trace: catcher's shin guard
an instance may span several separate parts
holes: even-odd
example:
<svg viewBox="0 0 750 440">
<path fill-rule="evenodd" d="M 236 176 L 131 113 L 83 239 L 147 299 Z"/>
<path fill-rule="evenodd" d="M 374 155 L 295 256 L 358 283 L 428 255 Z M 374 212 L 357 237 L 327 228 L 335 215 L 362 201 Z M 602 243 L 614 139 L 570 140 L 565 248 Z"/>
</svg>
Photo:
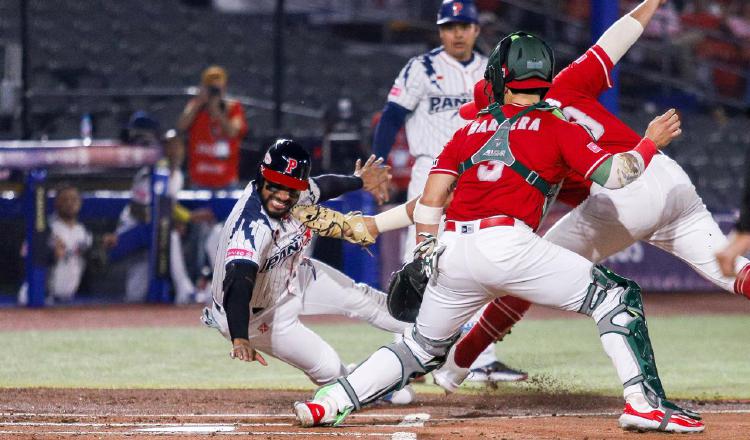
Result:
<svg viewBox="0 0 750 440">
<path fill-rule="evenodd" d="M 656 407 L 662 399 L 666 398 L 658 373 L 645 319 L 640 287 L 635 282 L 620 276 L 600 265 L 595 265 L 592 270 L 593 279 L 579 312 L 595 318 L 605 350 L 613 361 L 625 388 L 639 385 L 646 399 Z M 631 358 L 637 372 L 633 377 L 624 377 L 633 371 L 633 365 L 623 365 L 622 359 L 627 356 Z M 621 338 L 612 338 L 607 335 L 621 335 Z"/>
</svg>

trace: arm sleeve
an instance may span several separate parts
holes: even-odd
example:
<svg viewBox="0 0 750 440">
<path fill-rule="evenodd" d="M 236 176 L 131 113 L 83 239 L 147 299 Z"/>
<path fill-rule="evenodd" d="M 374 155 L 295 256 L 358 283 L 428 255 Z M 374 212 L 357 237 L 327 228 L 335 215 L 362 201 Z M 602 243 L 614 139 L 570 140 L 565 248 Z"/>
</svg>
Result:
<svg viewBox="0 0 750 440">
<path fill-rule="evenodd" d="M 597 97 L 604 91 L 612 87 L 612 82 L 610 74 L 614 66 L 611 60 L 605 51 L 600 47 L 595 45 L 580 57 L 564 69 L 554 78 L 553 82 L 554 88 L 572 90 L 590 97 Z"/>
<path fill-rule="evenodd" d="M 358 190 L 362 188 L 363 182 L 361 178 L 351 175 L 340 175 L 328 174 L 314 177 L 312 179 L 318 187 L 319 193 L 318 202 L 323 202 L 337 197 L 345 193 Z"/>
<path fill-rule="evenodd" d="M 379 122 L 375 129 L 373 140 L 373 153 L 378 157 L 387 158 L 393 145 L 398 132 L 404 124 L 406 117 L 411 111 L 394 102 L 388 102 L 384 108 Z"/>
<path fill-rule="evenodd" d="M 626 14 L 609 27 L 599 39 L 596 44 L 606 54 L 613 64 L 616 64 L 640 37 L 644 30 L 640 22 L 628 14 Z"/>
<path fill-rule="evenodd" d="M 250 261 L 236 260 L 227 264 L 223 285 L 224 297 L 224 307 L 226 312 L 229 330 L 231 339 L 239 338 L 248 339 L 248 326 L 250 318 L 250 302 L 255 284 L 256 277 L 258 270 L 258 266 L 254 263 Z"/>
<path fill-rule="evenodd" d="M 747 153 L 747 158 L 745 162 L 745 167 L 744 188 L 742 200 L 740 208 L 740 216 L 736 226 L 737 231 L 742 232 L 750 232 L 750 148 Z"/>
</svg>

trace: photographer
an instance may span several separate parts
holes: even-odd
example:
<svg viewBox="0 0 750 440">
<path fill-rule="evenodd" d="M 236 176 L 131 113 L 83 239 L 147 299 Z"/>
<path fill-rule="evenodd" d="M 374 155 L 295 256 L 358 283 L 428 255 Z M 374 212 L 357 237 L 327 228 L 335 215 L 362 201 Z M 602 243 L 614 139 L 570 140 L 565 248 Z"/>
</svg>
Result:
<svg viewBox="0 0 750 440">
<path fill-rule="evenodd" d="M 188 144 L 188 167 L 189 179 L 192 187 L 212 190 L 237 188 L 238 179 L 239 157 L 240 142 L 248 130 L 243 108 L 238 102 L 225 99 L 227 80 L 227 72 L 221 66 L 211 66 L 203 71 L 199 95 L 189 101 L 176 123 L 179 130 L 187 134 Z"/>
</svg>

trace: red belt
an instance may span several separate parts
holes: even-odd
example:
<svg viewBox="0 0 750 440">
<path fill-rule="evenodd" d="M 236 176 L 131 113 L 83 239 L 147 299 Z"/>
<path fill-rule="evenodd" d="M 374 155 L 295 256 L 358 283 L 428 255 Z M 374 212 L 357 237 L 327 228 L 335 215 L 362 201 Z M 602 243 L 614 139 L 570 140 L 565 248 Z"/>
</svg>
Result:
<svg viewBox="0 0 750 440">
<path fill-rule="evenodd" d="M 498 216 L 489 218 L 481 219 L 479 223 L 479 229 L 482 229 L 499 226 L 515 226 L 515 218 L 506 216 Z M 456 231 L 456 222 L 451 220 L 445 222 L 445 231 Z M 460 226 L 471 226 L 469 222 L 458 222 L 463 224 Z M 468 230 L 464 231 L 460 232 L 473 232 Z"/>
</svg>

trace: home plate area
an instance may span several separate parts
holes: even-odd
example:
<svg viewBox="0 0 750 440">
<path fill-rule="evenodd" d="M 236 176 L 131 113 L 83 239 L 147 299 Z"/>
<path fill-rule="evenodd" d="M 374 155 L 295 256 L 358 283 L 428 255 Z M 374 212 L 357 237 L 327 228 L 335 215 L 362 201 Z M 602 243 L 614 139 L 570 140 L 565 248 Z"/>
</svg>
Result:
<svg viewBox="0 0 750 440">
<path fill-rule="evenodd" d="M 300 428 L 292 416 L 291 404 L 310 393 L 303 391 L 236 390 L 123 390 L 37 389 L 4 389 L 0 399 L 0 438 L 42 440 L 68 438 L 85 439 L 104 438 L 204 438 L 239 435 L 265 439 L 318 438 L 447 439 L 627 439 L 665 439 L 664 434 L 656 433 L 637 434 L 622 431 L 616 423 L 621 410 L 619 397 L 566 394 L 495 395 L 491 393 L 454 395 L 422 394 L 418 403 L 406 406 L 378 405 L 349 416 L 343 426 L 307 429 Z M 706 432 L 699 435 L 701 439 L 737 439 L 737 433 L 750 432 L 750 402 L 685 402 L 703 413 L 707 426 Z"/>
</svg>

